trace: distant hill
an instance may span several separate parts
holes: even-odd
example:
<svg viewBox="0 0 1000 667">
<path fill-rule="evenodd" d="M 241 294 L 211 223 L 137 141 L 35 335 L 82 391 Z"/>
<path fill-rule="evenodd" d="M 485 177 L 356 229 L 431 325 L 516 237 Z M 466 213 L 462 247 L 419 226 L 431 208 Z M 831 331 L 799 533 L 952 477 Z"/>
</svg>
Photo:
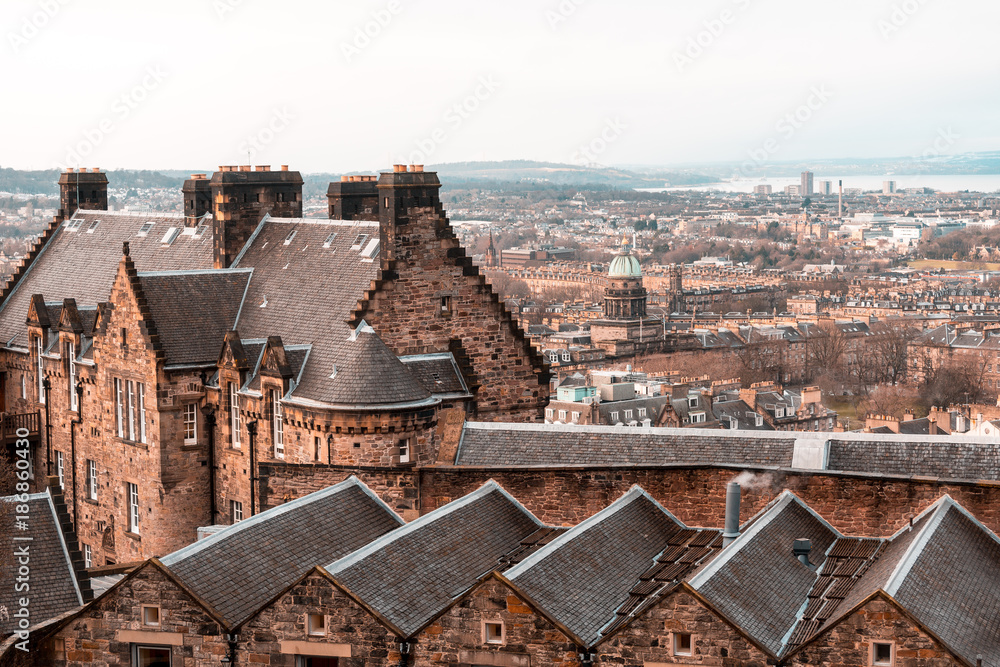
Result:
<svg viewBox="0 0 1000 667">
<path fill-rule="evenodd" d="M 666 169 L 677 168 L 695 170 L 717 177 L 728 178 L 739 168 L 745 176 L 763 176 L 776 177 L 797 176 L 804 170 L 831 172 L 846 175 L 898 174 L 917 175 L 925 174 L 954 175 L 1000 174 L 1000 150 L 968 153 L 902 157 L 821 159 L 788 161 L 768 161 L 756 166 L 752 161 L 736 162 L 697 163 L 660 167 L 654 169 Z M 645 168 L 632 166 L 635 171 L 642 173 Z"/>
<path fill-rule="evenodd" d="M 0 192 L 5 192 L 38 195 L 59 195 L 58 182 L 60 174 L 58 169 L 30 171 L 0 168 Z M 139 170 L 114 170 L 107 172 L 110 188 L 180 188 L 184 179 L 179 177 L 167 176 L 157 171 Z"/>
</svg>

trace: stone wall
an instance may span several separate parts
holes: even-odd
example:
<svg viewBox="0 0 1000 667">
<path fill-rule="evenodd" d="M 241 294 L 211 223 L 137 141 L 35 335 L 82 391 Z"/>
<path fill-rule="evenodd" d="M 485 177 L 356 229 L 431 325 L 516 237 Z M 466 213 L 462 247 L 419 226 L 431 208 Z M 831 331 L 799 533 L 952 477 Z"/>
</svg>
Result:
<svg viewBox="0 0 1000 667">
<path fill-rule="evenodd" d="M 226 652 L 227 645 L 216 621 L 156 566 L 147 565 L 124 581 L 110 594 L 99 599 L 81 615 L 62 628 L 56 635 L 44 642 L 52 660 L 45 663 L 54 667 L 89 667 L 93 665 L 133 665 L 131 653 L 133 643 L 171 645 L 172 665 L 218 664 Z M 159 626 L 143 624 L 142 606 L 159 607 Z"/>
<path fill-rule="evenodd" d="M 648 609 L 598 647 L 599 663 L 639 667 L 653 663 L 711 665 L 726 667 L 766 667 L 769 657 L 737 630 L 699 602 L 687 589 L 679 588 Z M 675 633 L 689 634 L 691 655 L 678 655 L 673 646 Z"/>
<path fill-rule="evenodd" d="M 944 647 L 901 612 L 898 607 L 880 595 L 871 599 L 848 617 L 837 624 L 791 656 L 788 664 L 805 667 L 811 665 L 872 665 L 872 642 L 894 643 L 895 665 L 919 665 L 923 667 L 950 667 L 961 665 Z"/>
<path fill-rule="evenodd" d="M 298 642 L 296 650 L 303 655 L 330 656 L 332 651 L 341 653 L 338 663 L 339 667 L 386 667 L 399 664 L 399 654 L 393 633 L 377 621 L 373 615 L 338 588 L 326 576 L 314 571 L 257 614 L 240 629 L 242 639 L 237 658 L 237 665 L 269 665 L 273 667 L 296 667 L 295 656 L 289 643 Z M 310 636 L 307 626 L 307 614 L 323 614 L 325 621 L 325 632 Z M 316 646 L 311 652 L 309 645 Z"/>
<path fill-rule="evenodd" d="M 431 665 L 479 664 L 509 667 L 526 667 L 530 665 L 578 665 L 576 645 L 546 618 L 538 614 L 506 584 L 494 577 L 487 577 L 417 636 L 412 664 L 416 666 Z M 487 622 L 502 623 L 503 630 L 502 643 L 486 643 L 483 625 Z"/>
<path fill-rule="evenodd" d="M 453 351 L 466 379 L 474 386 L 476 413 L 483 420 L 505 420 L 528 413 L 538 422 L 549 395 L 548 373 L 541 357 L 531 346 L 516 323 L 465 253 L 438 204 L 436 208 L 411 209 L 408 223 L 399 225 L 388 238 L 394 238 L 393 261 L 384 260 L 380 277 L 366 294 L 353 317 L 355 324 L 363 319 L 373 326 L 389 347 L 398 355 Z M 382 247 L 383 258 L 389 249 Z"/>
</svg>

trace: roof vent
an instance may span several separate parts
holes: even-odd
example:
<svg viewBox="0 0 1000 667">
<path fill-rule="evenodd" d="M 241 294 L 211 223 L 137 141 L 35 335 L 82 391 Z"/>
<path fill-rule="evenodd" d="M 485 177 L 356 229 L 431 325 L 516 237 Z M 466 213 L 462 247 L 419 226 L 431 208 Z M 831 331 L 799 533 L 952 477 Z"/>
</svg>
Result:
<svg viewBox="0 0 1000 667">
<path fill-rule="evenodd" d="M 337 232 L 331 232 L 325 240 L 323 244 L 323 248 L 330 248 L 337 235 Z"/>
<path fill-rule="evenodd" d="M 334 364 L 332 368 L 332 372 L 329 377 L 333 379 L 337 376 L 338 370 L 336 364 Z"/>
<path fill-rule="evenodd" d="M 286 237 L 284 241 L 284 245 L 288 245 L 291 243 L 295 236 L 297 232 L 297 230 L 292 230 Z"/>
<path fill-rule="evenodd" d="M 801 563 L 813 570 L 817 567 L 809 561 L 809 556 L 812 547 L 810 539 L 800 538 L 794 540 L 792 548 L 793 554 Z"/>
<path fill-rule="evenodd" d="M 161 241 L 162 245 L 171 245 L 180 233 L 180 228 L 176 227 L 170 227 L 163 237 Z"/>
</svg>

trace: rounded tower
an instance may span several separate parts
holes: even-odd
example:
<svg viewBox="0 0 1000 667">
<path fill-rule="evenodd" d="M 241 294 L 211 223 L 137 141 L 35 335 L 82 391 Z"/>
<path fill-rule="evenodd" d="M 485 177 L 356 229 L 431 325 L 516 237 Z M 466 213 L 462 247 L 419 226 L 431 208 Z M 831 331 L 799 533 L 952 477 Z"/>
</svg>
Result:
<svg viewBox="0 0 1000 667">
<path fill-rule="evenodd" d="M 621 252 L 613 258 L 608 273 L 608 286 L 605 290 L 604 305 L 604 317 L 609 320 L 630 320 L 646 318 L 647 292 L 642 283 L 642 275 L 640 263 L 632 253 L 627 235 L 622 238 Z"/>
</svg>

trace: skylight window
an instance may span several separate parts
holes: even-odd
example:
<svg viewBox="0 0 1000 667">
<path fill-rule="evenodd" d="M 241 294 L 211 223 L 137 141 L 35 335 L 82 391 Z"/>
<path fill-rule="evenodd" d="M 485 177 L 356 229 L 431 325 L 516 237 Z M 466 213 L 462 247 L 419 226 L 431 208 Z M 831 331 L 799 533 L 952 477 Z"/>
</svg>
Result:
<svg viewBox="0 0 1000 667">
<path fill-rule="evenodd" d="M 372 259 L 378 254 L 380 242 L 378 238 L 376 238 L 371 240 L 362 252 L 362 255 L 367 258 Z"/>
<path fill-rule="evenodd" d="M 368 234 L 359 234 L 352 245 L 352 249 L 360 249 L 365 242 L 368 238 Z"/>
<path fill-rule="evenodd" d="M 166 245 L 170 245 L 176 239 L 180 232 L 180 228 L 174 227 L 170 227 L 164 235 L 161 241 L 162 244 Z"/>
<path fill-rule="evenodd" d="M 204 233 L 207 228 L 207 225 L 203 224 L 201 224 L 196 227 L 195 237 L 200 238 Z"/>
<path fill-rule="evenodd" d="M 298 230 L 292 230 L 286 237 L 284 241 L 284 245 L 289 245 L 292 241 L 296 235 L 297 231 Z"/>
<path fill-rule="evenodd" d="M 67 222 L 66 227 L 66 231 L 73 231 L 78 230 L 82 223 L 82 219 L 72 218 Z"/>
<path fill-rule="evenodd" d="M 91 222 L 91 223 L 86 231 L 88 232 L 86 233 L 93 233 L 101 222 L 100 220 L 95 220 Z"/>
<path fill-rule="evenodd" d="M 323 244 L 323 248 L 330 248 L 337 235 L 337 232 L 331 232 L 325 240 Z"/>
<path fill-rule="evenodd" d="M 142 225 L 137 233 L 138 236 L 147 236 L 153 227 L 155 223 L 151 222 L 147 222 Z"/>
</svg>

